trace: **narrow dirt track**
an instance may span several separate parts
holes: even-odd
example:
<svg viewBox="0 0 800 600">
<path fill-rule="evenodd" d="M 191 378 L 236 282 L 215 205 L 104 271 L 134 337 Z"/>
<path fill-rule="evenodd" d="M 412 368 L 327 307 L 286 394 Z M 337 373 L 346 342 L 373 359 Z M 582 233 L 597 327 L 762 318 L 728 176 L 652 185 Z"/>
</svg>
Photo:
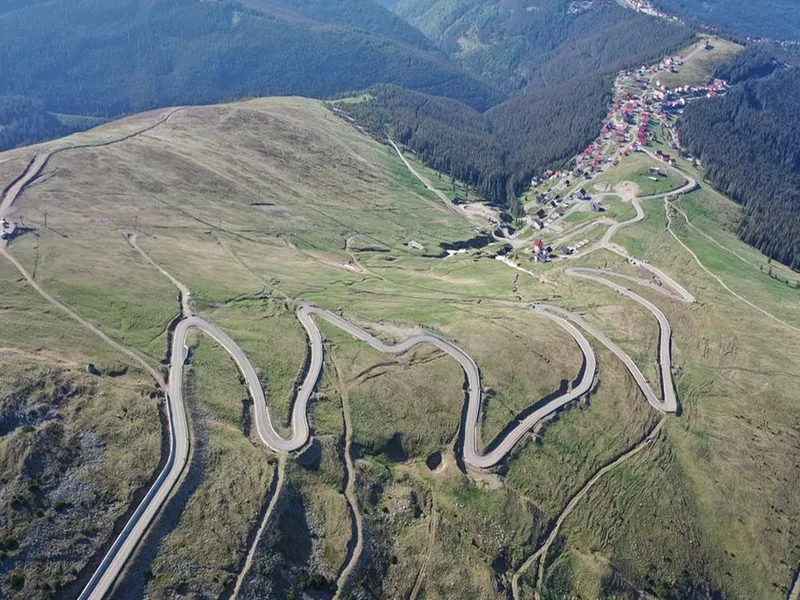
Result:
<svg viewBox="0 0 800 600">
<path fill-rule="evenodd" d="M 356 530 L 355 544 L 350 559 L 341 572 L 336 583 L 336 591 L 333 600 L 340 600 L 343 596 L 346 583 L 357 565 L 363 550 L 363 519 L 359 506 L 355 488 L 356 478 L 356 473 L 352 458 L 352 438 L 353 432 L 347 387 L 338 364 L 334 361 L 339 391 L 342 402 L 342 410 L 345 432 L 345 445 L 344 454 L 347 477 L 347 482 L 345 490 L 345 496 L 350 507 Z"/>
<path fill-rule="evenodd" d="M 148 132 L 168 122 L 172 117 L 184 108 L 179 107 L 170 110 L 162 117 L 155 122 L 137 131 L 104 141 L 55 147 L 35 156 L 26 169 L 14 182 L 4 190 L 0 205 L 0 218 L 5 218 L 8 212 L 18 197 L 40 174 L 42 170 L 52 156 L 64 152 L 74 150 L 105 147 L 126 141 Z"/>
<path fill-rule="evenodd" d="M 190 303 L 190 290 L 153 261 L 139 248 L 134 234 L 128 240 L 146 260 L 180 289 L 183 318 L 174 331 L 167 399 L 170 426 L 171 448 L 167 465 L 104 559 L 80 597 L 81 600 L 102 598 L 112 589 L 117 577 L 174 487 L 184 468 L 189 447 L 189 435 L 182 393 L 183 371 L 186 354 L 186 339 L 190 330 L 197 329 L 214 339 L 233 357 L 245 379 L 254 402 L 258 435 L 267 446 L 279 453 L 297 451 L 309 441 L 310 431 L 307 416 L 307 407 L 321 373 L 324 349 L 322 336 L 313 319 L 321 318 L 380 351 L 396 357 L 423 343 L 435 346 L 459 362 L 467 378 L 467 406 L 462 426 L 464 462 L 477 469 L 491 468 L 503 460 L 540 420 L 588 392 L 593 384 L 597 364 L 594 352 L 584 335 L 559 312 L 536 306 L 536 312 L 554 322 L 571 335 L 583 353 L 584 365 L 580 381 L 573 388 L 534 411 L 517 424 L 484 455 L 478 449 L 476 434 L 481 411 L 482 393 L 480 373 L 477 365 L 468 354 L 444 338 L 428 333 L 414 335 L 396 344 L 386 344 L 360 327 L 327 310 L 308 304 L 301 305 L 296 314 L 308 335 L 311 352 L 311 360 L 305 377 L 297 392 L 292 417 L 292 436 L 286 440 L 277 433 L 271 423 L 263 390 L 253 367 L 239 346 L 226 334 L 210 323 L 192 314 Z M 53 154 L 70 149 L 110 145 L 139 135 L 169 120 L 180 109 L 176 109 L 146 128 L 118 139 L 100 143 L 57 149 L 35 158 L 23 174 L 6 192 L 0 205 L 6 212 L 22 191 L 33 181 Z M 132 351 L 125 349 L 44 292 L 3 247 L 2 252 L 20 271 L 34 288 L 48 300 L 113 346 L 141 364 L 166 388 L 163 378 Z M 661 366 L 669 371 L 669 335 L 662 335 Z M 593 275 L 581 274 L 631 297 L 636 296 L 627 289 Z M 667 390 L 675 387 L 666 384 L 666 376 L 663 370 L 665 399 L 660 410 L 671 410 L 672 402 Z M 434 187 L 414 170 L 397 149 L 408 168 L 429 188 Z M 632 370 L 634 377 L 640 385 L 645 380 Z M 651 310 L 662 323 L 658 310 Z M 633 361 L 624 361 L 629 368 Z M 455 212 L 464 215 L 453 205 Z M 434 189 L 439 197 L 445 196 Z"/>
<path fill-rule="evenodd" d="M 102 598 L 113 583 L 134 549 L 142 535 L 134 530 L 143 522 L 150 523 L 162 506 L 183 471 L 188 453 L 188 433 L 185 410 L 181 402 L 177 411 L 170 397 L 167 383 L 162 375 L 147 362 L 140 354 L 121 345 L 45 291 L 7 249 L 7 244 L 4 240 L 0 245 L 0 252 L 19 272 L 30 287 L 51 304 L 116 350 L 133 361 L 152 377 L 161 391 L 165 394 L 170 444 L 170 449 L 165 466 L 103 559 L 78 599 Z M 139 130 L 101 142 L 63 146 L 38 154 L 28 165 L 22 175 L 6 188 L 0 201 L 0 217 L 5 218 L 26 188 L 34 182 L 52 156 L 58 153 L 87 148 L 104 147 L 124 142 L 152 130 L 169 121 L 181 108 L 173 109 L 154 122 Z"/>
<path fill-rule="evenodd" d="M 438 526 L 437 509 L 434 492 L 431 492 L 431 509 L 430 522 L 428 536 L 428 542 L 424 561 L 418 573 L 411 591 L 407 600 L 417 600 L 421 591 L 423 583 L 429 567 L 434 549 Z"/>
<path fill-rule="evenodd" d="M 607 474 L 623 464 L 632 457 L 638 454 L 654 440 L 665 422 L 666 418 L 662 417 L 653 429 L 637 444 L 620 456 L 600 469 L 592 478 L 587 481 L 568 503 L 558 517 L 554 526 L 544 544 L 532 555 L 521 566 L 514 574 L 512 581 L 512 593 L 514 600 L 519 600 L 520 596 L 519 587 L 519 581 L 521 577 L 535 562 L 539 561 L 536 589 L 536 599 L 539 600 L 544 573 L 545 560 L 550 547 L 557 537 L 563 523 L 595 484 Z"/>
<path fill-rule="evenodd" d="M 613 243 L 612 238 L 620 229 L 644 221 L 645 213 L 641 205 L 641 200 L 659 199 L 690 192 L 697 188 L 697 182 L 687 175 L 685 184 L 676 190 L 632 200 L 636 215 L 629 220 L 612 224 L 598 243 L 582 255 L 588 254 L 599 249 L 606 249 L 627 259 L 629 263 L 649 271 L 672 288 L 672 292 L 643 279 L 602 269 L 574 267 L 568 267 L 563 271 L 569 276 L 583 278 L 608 287 L 641 305 L 655 316 L 659 326 L 659 363 L 662 393 L 661 399 L 653 392 L 646 379 L 632 359 L 608 337 L 581 317 L 562 308 L 551 304 L 538 304 L 533 308 L 538 312 L 552 317 L 558 315 L 577 324 L 617 355 L 629 371 L 651 406 L 663 413 L 676 412 L 679 407 L 672 374 L 671 351 L 672 331 L 668 320 L 660 309 L 638 294 L 600 275 L 624 279 L 646 287 L 652 288 L 674 300 L 687 303 L 696 303 L 695 297 L 676 281 L 659 269 L 630 255 L 624 248 Z M 512 593 L 514 600 L 519 600 L 519 580 L 522 573 L 541 557 L 545 557 L 563 522 L 593 485 L 606 474 L 639 452 L 653 440 L 665 421 L 663 417 L 658 424 L 644 440 L 604 467 L 581 488 L 562 512 L 545 544 L 525 562 L 515 574 L 512 580 Z M 415 176 L 427 187 L 439 195 L 430 182 L 419 175 L 405 159 L 397 146 L 392 142 L 395 149 Z M 537 579 L 536 600 L 540 600 L 541 583 L 544 577 L 544 559 L 542 558 Z M 508 260 L 503 262 L 536 278 L 535 274 Z"/>
<path fill-rule="evenodd" d="M 699 258 L 677 235 L 672 228 L 672 218 L 670 214 L 670 205 L 665 199 L 665 208 L 667 212 L 667 228 L 672 237 L 689 253 L 700 268 L 710 276 L 724 289 L 735 298 L 761 313 L 774 321 L 784 327 L 800 333 L 800 328 L 786 322 L 748 300 L 732 290 L 724 281 L 706 267 Z"/>
<path fill-rule="evenodd" d="M 274 511 L 281 494 L 285 479 L 286 455 L 280 454 L 278 460 L 278 464 L 276 468 L 277 483 L 259 528 L 249 550 L 243 567 L 237 576 L 237 580 L 233 591 L 230 600 L 236 600 L 240 592 L 246 576 L 253 564 L 258 545 L 264 533 Z"/>
<path fill-rule="evenodd" d="M 292 452 L 303 447 L 311 437 L 307 415 L 307 407 L 322 371 L 324 346 L 321 332 L 314 322 L 314 318 L 321 318 L 381 352 L 398 356 L 421 344 L 432 344 L 459 362 L 467 379 L 467 411 L 462 427 L 464 462 L 477 469 L 490 468 L 502 461 L 535 424 L 558 409 L 587 393 L 593 385 L 597 365 L 594 351 L 586 338 L 557 309 L 544 306 L 534 307 L 537 313 L 550 319 L 567 331 L 575 340 L 583 354 L 584 366 L 580 382 L 571 389 L 531 413 L 496 443 L 491 451 L 481 454 L 477 446 L 477 433 L 482 401 L 482 389 L 479 369 L 473 360 L 461 349 L 444 338 L 428 333 L 413 335 L 396 344 L 389 344 L 372 336 L 369 332 L 333 313 L 309 304 L 303 304 L 298 309 L 297 316 L 307 333 L 311 350 L 311 357 L 307 372 L 296 394 L 292 416 L 292 436 L 287 439 L 280 436 L 272 425 L 263 389 L 254 368 L 240 347 L 223 331 L 198 316 L 188 316 L 179 322 L 174 332 L 169 382 L 169 397 L 177 408 L 172 444 L 177 458 L 171 464 L 171 471 L 158 483 L 164 488 L 150 489 L 154 496 L 165 499 L 182 471 L 188 452 L 189 436 L 183 406 L 182 388 L 187 336 L 192 329 L 198 329 L 221 345 L 233 358 L 243 375 L 254 403 L 257 432 L 263 443 L 278 453 Z M 115 544 L 117 551 L 110 559 L 106 571 L 95 575 L 103 585 L 97 585 L 90 597 L 97 600 L 110 590 L 116 577 L 155 517 L 155 512 L 148 512 L 129 522 L 124 533 L 125 539 Z M 188 297 L 189 289 L 157 264 L 136 245 L 135 236 L 128 239 L 147 262 L 155 267 Z M 653 393 L 637 368 L 631 372 L 649 400 Z M 625 354 L 609 340 L 609 347 L 620 355 Z M 192 314 L 188 302 L 182 302 L 186 314 Z M 668 400 L 659 410 L 670 409 Z M 625 366 L 635 365 L 628 359 Z M 350 569 L 356 564 L 351 560 Z"/>
</svg>

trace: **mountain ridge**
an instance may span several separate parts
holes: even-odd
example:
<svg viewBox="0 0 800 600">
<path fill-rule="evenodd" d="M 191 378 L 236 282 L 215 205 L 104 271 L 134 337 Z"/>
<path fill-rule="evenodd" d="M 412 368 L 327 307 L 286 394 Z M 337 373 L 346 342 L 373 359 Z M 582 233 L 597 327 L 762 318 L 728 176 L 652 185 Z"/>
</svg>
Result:
<svg viewBox="0 0 800 600">
<path fill-rule="evenodd" d="M 50 118 L 37 107 L 42 102 L 47 113 L 111 118 L 164 106 L 213 103 L 256 96 L 295 95 L 323 98 L 381 83 L 390 83 L 436 95 L 449 96 L 484 110 L 502 99 L 504 95 L 453 64 L 420 35 L 378 5 L 360 0 L 340 0 L 344 22 L 358 17 L 352 8 L 367 4 L 375 7 L 360 27 L 321 21 L 305 23 L 298 19 L 286 19 L 233 2 L 200 2 L 196 0 L 57 0 L 48 2 L 23 0 L 0 16 L 0 97 L 28 97 L 31 103 L 24 118 L 0 123 L 4 128 L 4 147 L 33 142 L 67 132 L 40 126 Z M 288 7 L 299 2 L 264 3 L 263 8 Z"/>
</svg>

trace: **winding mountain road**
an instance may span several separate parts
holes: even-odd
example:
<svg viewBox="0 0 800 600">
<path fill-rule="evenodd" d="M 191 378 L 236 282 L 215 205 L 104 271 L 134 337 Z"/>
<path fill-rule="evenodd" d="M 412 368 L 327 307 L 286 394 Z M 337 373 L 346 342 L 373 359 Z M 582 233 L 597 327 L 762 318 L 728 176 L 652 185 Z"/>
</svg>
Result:
<svg viewBox="0 0 800 600">
<path fill-rule="evenodd" d="M 44 290 L 8 250 L 6 239 L 0 243 L 0 254 L 14 266 L 33 290 L 69 317 L 137 364 L 154 379 L 157 385 L 166 395 L 166 413 L 169 427 L 170 451 L 165 466 L 107 553 L 80 595 L 79 600 L 103 597 L 111 587 L 149 525 L 158 513 L 182 473 L 188 454 L 188 429 L 184 407 L 170 401 L 168 387 L 161 373 L 154 369 L 140 354 L 121 345 Z M 31 160 L 22 174 L 4 189 L 0 203 L 0 218 L 6 218 L 14 204 L 27 187 L 37 179 L 52 156 L 59 153 L 77 149 L 104 147 L 123 142 L 150 131 L 167 122 L 181 109 L 177 108 L 170 110 L 148 125 L 129 133 L 102 141 L 59 146 L 38 154 Z"/>
<path fill-rule="evenodd" d="M 170 110 L 154 122 L 145 127 L 123 135 L 99 142 L 92 142 L 81 144 L 71 144 L 54 147 L 36 155 L 30 162 L 25 171 L 4 190 L 0 203 L 0 218 L 6 218 L 11 207 L 20 195 L 39 175 L 52 156 L 64 152 L 79 149 L 98 148 L 120 143 L 141 135 L 150 131 L 169 121 L 172 117 L 184 108 L 180 107 Z"/>
<path fill-rule="evenodd" d="M 190 331 L 199 330 L 219 343 L 232 357 L 243 375 L 254 403 L 256 430 L 261 441 L 268 447 L 281 454 L 299 450 L 307 444 L 311 435 L 307 414 L 308 406 L 322 371 L 324 359 L 324 339 L 314 319 L 322 319 L 383 353 L 398 356 L 421 344 L 432 344 L 458 362 L 466 376 L 466 408 L 462 424 L 464 462 L 475 469 L 489 469 L 502 461 L 539 421 L 592 390 L 597 368 L 597 359 L 590 343 L 578 327 L 595 337 L 621 359 L 652 406 L 663 412 L 674 412 L 678 406 L 671 374 L 671 330 L 665 315 L 653 304 L 625 287 L 599 276 L 611 274 L 600 270 L 575 268 L 567 269 L 569 276 L 580 277 L 607 286 L 642 305 L 656 317 L 660 328 L 659 360 L 663 399 L 658 398 L 632 359 L 606 336 L 579 316 L 552 305 L 525 305 L 565 330 L 575 341 L 583 356 L 583 365 L 579 379 L 570 389 L 528 414 L 500 439 L 493 441 L 487 453 L 481 453 L 478 435 L 483 395 L 479 368 L 472 358 L 454 343 L 432 333 L 420 333 L 393 344 L 380 340 L 361 327 L 323 308 L 307 303 L 298 307 L 297 316 L 308 336 L 310 357 L 306 372 L 293 404 L 291 437 L 284 438 L 273 428 L 264 392 L 255 370 L 242 349 L 225 332 L 192 312 L 189 289 L 151 259 L 136 243 L 136 235 L 127 240 L 150 264 L 171 281 L 180 291 L 183 318 L 176 326 L 172 340 L 170 372 L 167 385 L 152 368 L 147 369 L 167 391 L 167 410 L 169 419 L 170 453 L 165 467 L 108 552 L 80 596 L 80 600 L 100 600 L 111 591 L 123 569 L 182 475 L 189 455 L 189 429 L 183 394 L 184 367 L 188 353 L 187 338 Z M 29 164 L 24 173 L 7 188 L 0 203 L 0 216 L 4 216 L 22 191 L 35 180 L 53 154 L 67 149 L 116 143 L 149 130 L 168 120 L 177 111 L 172 111 L 153 125 L 124 137 L 102 143 L 59 148 L 37 155 Z M 5 249 L 0 249 L 39 293 L 112 345 L 147 368 L 146 363 L 136 354 L 124 348 L 45 293 Z M 637 217 L 617 226 L 614 230 L 642 219 L 644 212 L 637 205 Z M 694 300 L 682 287 L 674 285 L 685 302 Z M 407 167 L 429 188 L 433 187 L 406 162 Z M 640 284 L 644 280 L 623 276 Z M 451 209 L 463 214 L 454 204 Z"/>
<path fill-rule="evenodd" d="M 662 329 L 659 362 L 662 366 L 662 385 L 666 391 L 664 401 L 658 400 L 634 362 L 613 342 L 578 316 L 558 307 L 546 305 L 532 307 L 537 313 L 553 321 L 573 337 L 585 358 L 580 381 L 570 390 L 552 400 L 526 417 L 499 441 L 491 452 L 480 453 L 477 434 L 482 406 L 482 388 L 479 368 L 469 355 L 450 341 L 431 333 L 415 334 L 393 345 L 378 339 L 364 329 L 336 314 L 312 304 L 301 304 L 296 315 L 308 334 L 311 358 L 303 381 L 297 391 L 292 414 L 292 432 L 289 438 L 282 437 L 274 428 L 260 381 L 254 368 L 238 344 L 218 327 L 197 316 L 182 320 L 174 331 L 170 377 L 170 396 L 182 402 L 182 385 L 188 332 L 194 329 L 200 330 L 221 345 L 233 358 L 244 378 L 254 402 L 257 434 L 266 446 L 278 452 L 294 452 L 304 447 L 310 438 L 307 409 L 322 371 L 324 356 L 324 340 L 313 318 L 321 318 L 382 353 L 399 356 L 422 344 L 431 344 L 458 362 L 467 377 L 467 408 L 464 424 L 463 461 L 476 469 L 489 469 L 502 461 L 519 441 L 543 418 L 587 393 L 592 387 L 597 365 L 595 353 L 585 336 L 569 321 L 574 321 L 622 358 L 650 403 L 662 412 L 674 412 L 678 405 L 669 371 L 671 364 L 669 349 L 671 330 L 665 316 L 657 307 L 622 286 L 585 273 L 575 273 L 579 276 L 596 280 L 635 300 L 654 313 Z"/>
<path fill-rule="evenodd" d="M 467 380 L 467 407 L 463 424 L 463 461 L 472 467 L 486 470 L 504 460 L 522 438 L 542 419 L 587 393 L 593 385 L 597 367 L 596 355 L 587 339 L 570 321 L 575 323 L 595 337 L 621 358 L 651 405 L 663 412 L 675 412 L 677 404 L 671 377 L 670 346 L 671 330 L 664 314 L 652 304 L 624 287 L 596 276 L 588 269 L 573 268 L 571 275 L 595 280 L 635 300 L 653 312 L 661 327 L 660 363 L 664 400 L 659 400 L 632 359 L 606 336 L 577 315 L 553 305 L 531 306 L 537 313 L 555 322 L 572 336 L 583 354 L 584 364 L 579 382 L 571 389 L 546 403 L 528 415 L 495 444 L 492 450 L 484 454 L 479 451 L 478 433 L 482 401 L 480 369 L 469 355 L 450 341 L 431 333 L 413 335 L 395 344 L 384 342 L 360 327 L 336 314 L 311 304 L 301 304 L 296 315 L 307 332 L 310 349 L 310 361 L 303 381 L 297 391 L 292 414 L 292 433 L 290 438 L 281 437 L 272 425 L 263 388 L 254 368 L 239 345 L 219 328 L 198 316 L 192 315 L 187 298 L 189 290 L 145 254 L 136 244 L 135 235 L 128 240 L 148 261 L 180 289 L 184 318 L 178 324 L 173 335 L 169 384 L 169 398 L 176 414 L 170 418 L 173 451 L 168 466 L 151 490 L 154 500 L 146 509 L 134 515 L 115 545 L 116 552 L 97 571 L 94 585 L 83 598 L 99 600 L 111 589 L 116 577 L 155 517 L 157 510 L 179 478 L 188 455 L 189 434 L 182 392 L 184 368 L 187 355 L 187 338 L 190 331 L 196 329 L 211 337 L 231 355 L 244 377 L 254 404 L 257 435 L 266 446 L 280 453 L 293 452 L 303 447 L 311 437 L 306 409 L 322 372 L 324 356 L 324 339 L 314 320 L 319 317 L 381 352 L 395 356 L 403 354 L 420 344 L 432 344 L 460 363 Z"/>
</svg>

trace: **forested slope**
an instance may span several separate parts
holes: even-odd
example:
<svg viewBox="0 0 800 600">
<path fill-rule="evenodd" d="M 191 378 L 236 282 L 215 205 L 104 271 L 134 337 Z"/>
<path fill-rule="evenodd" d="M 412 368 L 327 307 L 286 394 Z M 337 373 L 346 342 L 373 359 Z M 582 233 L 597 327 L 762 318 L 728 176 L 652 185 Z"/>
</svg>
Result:
<svg viewBox="0 0 800 600">
<path fill-rule="evenodd" d="M 392 9 L 437 42 L 455 59 L 473 73 L 487 77 L 497 84 L 515 90 L 535 91 L 589 74 L 614 71 L 656 55 L 664 48 L 674 47 L 687 41 L 691 33 L 679 25 L 633 12 L 620 6 L 613 0 L 601 0 L 578 2 L 571 0 L 541 0 L 533 6 L 529 2 L 502 0 L 400 0 Z"/>
<path fill-rule="evenodd" d="M 337 0 L 314 3 L 291 0 L 273 2 L 250 0 L 251 5 L 263 4 L 264 12 L 229 2 L 201 2 L 197 0 L 17 0 L 0 8 L 0 96 L 28 97 L 34 114 L 42 102 L 47 112 L 108 117 L 166 105 L 207 103 L 261 95 L 296 95 L 324 97 L 385 82 L 433 94 L 452 97 L 485 111 L 503 96 L 451 64 L 419 34 L 371 0 Z M 40 120 L 28 119 L 21 126 L 3 122 L 5 147 L 63 133 Z M 317 21 L 302 18 L 314 12 Z"/>
<path fill-rule="evenodd" d="M 421 48 L 433 50 L 437 47 L 419 30 L 395 14 L 383 8 L 373 0 L 240 0 L 242 5 L 287 20 L 296 19 L 319 24 L 335 24 L 349 26 L 383 36 Z"/>
<path fill-rule="evenodd" d="M 483 197 L 500 205 L 512 206 L 515 196 L 524 189 L 533 173 L 541 172 L 558 161 L 574 155 L 590 139 L 596 137 L 610 97 L 608 81 L 597 76 L 572 81 L 537 93 L 518 97 L 482 113 L 452 100 L 437 98 L 391 86 L 379 86 L 371 89 L 371 100 L 356 104 L 344 104 L 339 107 L 379 136 L 389 134 L 397 141 L 413 149 L 426 164 L 469 184 Z"/>
<path fill-rule="evenodd" d="M 694 103 L 687 107 L 680 124 L 681 142 L 695 155 L 701 158 L 706 168 L 706 177 L 719 189 L 744 206 L 743 217 L 739 225 L 739 233 L 743 240 L 758 248 L 770 257 L 800 269 L 800 135 L 800 113 L 797 109 L 797 100 L 800 96 L 800 68 L 778 69 L 770 76 L 748 80 L 732 89 L 726 96 Z M 727 70 L 741 77 L 768 72 L 774 67 L 772 61 L 760 62 L 751 54 Z"/>
<path fill-rule="evenodd" d="M 721 27 L 747 35 L 777 39 L 794 40 L 800 39 L 800 9 L 796 0 L 708 0 L 704 1 L 692 0 L 653 0 L 658 7 L 671 14 L 676 14 L 687 19 L 711 26 Z"/>
<path fill-rule="evenodd" d="M 574 2 L 567 0 L 544 0 L 532 11 L 524 3 L 502 0 L 401 0 L 392 8 L 428 34 L 464 68 L 506 90 L 513 98 L 482 113 L 457 102 L 447 102 L 392 87 L 378 87 L 368 102 L 341 107 L 376 133 L 388 133 L 418 153 L 427 164 L 472 185 L 486 199 L 513 209 L 516 197 L 525 187 L 531 175 L 568 160 L 598 134 L 610 99 L 613 77 L 619 70 L 657 59 L 688 42 L 694 35 L 688 28 L 621 8 L 614 1 Z"/>
</svg>

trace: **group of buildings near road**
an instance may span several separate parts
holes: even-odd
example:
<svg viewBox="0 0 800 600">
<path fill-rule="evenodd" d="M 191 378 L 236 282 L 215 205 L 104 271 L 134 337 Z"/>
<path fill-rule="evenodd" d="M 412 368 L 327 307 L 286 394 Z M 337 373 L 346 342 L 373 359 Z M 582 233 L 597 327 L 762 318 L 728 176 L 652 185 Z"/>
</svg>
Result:
<svg viewBox="0 0 800 600">
<path fill-rule="evenodd" d="M 725 93 L 729 87 L 726 81 L 717 78 L 705 86 L 679 86 L 669 90 L 664 76 L 677 73 L 684 64 L 684 56 L 666 56 L 657 64 L 619 73 L 614 101 L 605 119 L 599 136 L 571 161 L 571 168 L 559 171 L 547 170 L 542 178 L 533 177 L 531 181 L 532 202 L 525 205 L 527 226 L 536 230 L 561 229 L 560 224 L 568 209 L 580 202 L 586 202 L 593 212 L 603 212 L 602 200 L 587 193 L 588 182 L 630 155 L 643 152 L 657 140 L 654 123 L 660 124 L 663 138 L 661 142 L 669 147 L 671 151 L 655 150 L 655 156 L 666 164 L 674 166 L 681 152 L 675 131 L 675 122 L 689 102 L 701 98 L 712 98 Z M 568 256 L 578 250 L 585 240 L 573 245 L 554 249 L 539 239 L 534 240 L 532 262 L 545 263 L 558 253 Z M 654 166 L 649 169 L 649 178 L 656 181 L 666 173 Z M 710 51 L 712 45 L 707 41 L 696 51 Z"/>
</svg>

